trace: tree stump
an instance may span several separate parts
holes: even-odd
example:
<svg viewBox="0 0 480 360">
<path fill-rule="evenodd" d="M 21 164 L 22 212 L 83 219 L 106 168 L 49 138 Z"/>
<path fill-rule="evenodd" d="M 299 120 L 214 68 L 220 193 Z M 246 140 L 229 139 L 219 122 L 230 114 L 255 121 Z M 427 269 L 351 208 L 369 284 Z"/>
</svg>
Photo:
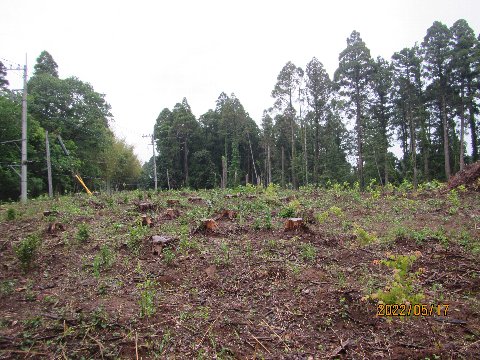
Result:
<svg viewBox="0 0 480 360">
<path fill-rule="evenodd" d="M 305 225 L 302 218 L 287 218 L 284 225 L 284 231 L 293 231 L 303 229 L 305 229 L 306 226 Z"/>
<path fill-rule="evenodd" d="M 189 202 L 194 203 L 201 203 L 203 200 L 203 198 L 199 197 L 189 197 L 188 200 Z"/>
<path fill-rule="evenodd" d="M 222 219 L 227 219 L 232 220 L 237 216 L 237 212 L 236 211 L 224 209 L 220 214 L 216 216 L 216 218 L 217 220 Z"/>
<path fill-rule="evenodd" d="M 170 206 L 172 206 L 180 204 L 180 201 L 177 199 L 167 199 L 167 204 Z"/>
<path fill-rule="evenodd" d="M 176 209 L 171 208 L 167 208 L 166 210 L 165 217 L 166 218 L 170 220 L 172 220 L 180 216 L 180 211 Z"/>
<path fill-rule="evenodd" d="M 171 244 L 178 239 L 178 238 L 170 236 L 160 235 L 155 235 L 151 237 L 151 250 L 153 255 L 159 255 L 162 253 L 163 247 L 164 247 Z"/>
<path fill-rule="evenodd" d="M 138 207 L 141 212 L 144 212 L 149 210 L 153 210 L 155 209 L 155 205 L 153 203 L 147 202 L 142 202 L 138 204 Z"/>
<path fill-rule="evenodd" d="M 143 214 L 142 217 L 142 225 L 145 226 L 153 227 L 154 225 L 152 220 L 149 215 Z"/>
<path fill-rule="evenodd" d="M 237 194 L 227 194 L 226 193 L 225 198 L 229 199 L 233 198 L 237 198 L 239 196 L 238 192 Z"/>
<path fill-rule="evenodd" d="M 65 231 L 66 229 L 64 225 L 60 223 L 54 222 L 55 223 L 51 223 L 48 225 L 47 232 L 50 234 L 54 234 L 58 231 Z"/>
<path fill-rule="evenodd" d="M 52 210 L 47 210 L 43 212 L 43 215 L 46 217 L 50 216 L 54 216 L 58 215 L 58 211 Z"/>
</svg>

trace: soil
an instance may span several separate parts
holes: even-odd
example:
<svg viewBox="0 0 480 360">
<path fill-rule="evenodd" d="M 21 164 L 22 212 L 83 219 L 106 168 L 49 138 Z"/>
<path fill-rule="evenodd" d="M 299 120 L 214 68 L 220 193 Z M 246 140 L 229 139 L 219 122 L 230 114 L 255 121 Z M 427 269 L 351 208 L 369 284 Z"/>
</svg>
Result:
<svg viewBox="0 0 480 360">
<path fill-rule="evenodd" d="M 442 189 L 411 193 L 403 191 L 359 193 L 354 190 L 316 189 L 267 191 L 248 187 L 239 189 L 237 197 L 229 197 L 221 191 L 177 192 L 128 192 L 92 197 L 85 195 L 33 200 L 28 205 L 4 204 L 0 206 L 0 359 L 136 359 L 322 359 L 326 358 L 411 359 L 439 358 L 480 359 L 480 198 L 477 192 L 468 188 L 453 195 Z M 421 294 L 429 311 L 423 316 L 378 316 L 379 302 L 376 295 L 379 290 L 390 291 L 397 272 L 386 266 L 386 261 L 397 255 L 416 256 L 408 272 L 414 294 Z M 31 235 L 41 239 L 29 268 L 22 267 L 16 249 Z M 308 225 L 292 231 L 284 231 L 286 219 L 279 216 L 291 207 L 295 217 L 308 218 Z M 153 235 L 176 237 L 159 251 L 151 251 Z M 209 229 L 202 226 L 202 220 L 216 218 L 217 228 Z M 143 213 L 152 218 L 152 227 L 141 225 Z M 178 217 L 165 217 L 166 208 L 176 208 Z M 139 210 L 138 201 L 154 205 Z M 236 216 L 218 216 L 227 210 Z"/>
</svg>

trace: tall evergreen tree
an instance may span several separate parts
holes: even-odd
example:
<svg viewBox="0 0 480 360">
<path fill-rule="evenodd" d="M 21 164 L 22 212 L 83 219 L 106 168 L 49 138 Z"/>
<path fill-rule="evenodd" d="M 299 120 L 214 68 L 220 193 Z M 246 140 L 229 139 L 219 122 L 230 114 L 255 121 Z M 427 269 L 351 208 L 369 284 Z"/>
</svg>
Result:
<svg viewBox="0 0 480 360">
<path fill-rule="evenodd" d="M 58 66 L 51 54 L 47 51 L 43 51 L 36 60 L 36 63 L 34 67 L 34 74 L 38 76 L 44 74 L 52 76 L 58 78 Z"/>
<path fill-rule="evenodd" d="M 450 79 L 451 75 L 451 33 L 447 26 L 436 20 L 430 28 L 429 28 L 422 44 L 422 48 L 424 57 L 424 76 L 429 82 L 429 89 L 436 101 L 441 125 L 440 132 L 442 136 L 443 144 L 443 154 L 444 162 L 445 176 L 448 180 L 451 176 L 450 153 L 450 146 L 449 135 L 450 129 L 448 116 L 449 98 L 451 95 L 451 83 Z"/>
<path fill-rule="evenodd" d="M 357 150 L 357 169 L 360 186 L 364 188 L 364 155 L 363 151 L 364 141 L 364 122 L 368 104 L 369 86 L 373 70 L 373 62 L 368 49 L 357 31 L 353 31 L 347 41 L 347 47 L 339 54 L 339 66 L 335 73 L 334 78 L 339 87 L 339 93 L 347 99 L 347 113 L 350 118 L 355 118 L 355 126 Z"/>
<path fill-rule="evenodd" d="M 297 186 L 297 181 L 295 165 L 295 131 L 297 126 L 295 118 L 296 118 L 296 112 L 294 104 L 300 100 L 300 86 L 304 73 L 302 69 L 289 61 L 282 69 L 277 78 L 277 82 L 271 94 L 275 100 L 274 107 L 288 119 L 290 124 L 291 164 L 291 179 L 292 185 L 295 189 Z"/>
<path fill-rule="evenodd" d="M 320 163 L 320 130 L 321 124 L 327 119 L 329 101 L 332 90 L 332 83 L 322 63 L 314 57 L 306 66 L 306 91 L 307 101 L 312 113 L 310 117 L 313 119 L 314 145 L 313 178 L 315 183 L 318 183 L 319 179 Z"/>
<path fill-rule="evenodd" d="M 9 84 L 9 82 L 6 78 L 7 72 L 6 73 L 6 68 L 2 61 L 0 61 L 0 90 L 5 89 L 6 89 Z"/>
<path fill-rule="evenodd" d="M 477 81 L 479 75 L 474 63 L 480 61 L 477 46 L 477 40 L 474 32 L 465 20 L 462 19 L 455 22 L 450 29 L 453 37 L 452 60 L 453 86 L 455 92 L 457 96 L 456 107 L 457 105 L 457 112 L 460 118 L 460 149 L 459 156 L 460 170 L 464 169 L 464 132 L 466 124 L 466 111 L 468 110 L 470 114 L 470 124 L 472 148 L 472 157 L 476 160 L 478 156 L 477 131 L 475 121 L 475 117 L 476 105 L 474 100 L 477 93 L 477 89 L 474 82 Z"/>
</svg>

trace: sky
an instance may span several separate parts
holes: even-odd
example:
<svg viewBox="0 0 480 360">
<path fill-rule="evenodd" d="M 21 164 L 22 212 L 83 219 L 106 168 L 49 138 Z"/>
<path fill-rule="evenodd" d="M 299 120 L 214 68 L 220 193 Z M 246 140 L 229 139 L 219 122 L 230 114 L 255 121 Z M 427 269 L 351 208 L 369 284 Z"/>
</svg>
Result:
<svg viewBox="0 0 480 360">
<path fill-rule="evenodd" d="M 0 5 L 0 59 L 14 63 L 25 64 L 25 55 L 31 77 L 36 59 L 43 50 L 47 50 L 57 62 L 60 79 L 74 76 L 91 84 L 96 91 L 104 94 L 114 116 L 112 127 L 117 137 L 123 138 L 130 144 L 141 161 L 147 161 L 153 153 L 147 138 L 141 137 L 152 133 L 156 118 L 163 108 L 172 108 L 186 96 L 196 118 L 214 107 L 220 93 L 235 94 L 251 117 L 260 125 L 263 110 L 272 106 L 271 92 L 281 69 L 289 61 L 303 68 L 314 56 L 323 63 L 331 77 L 338 66 L 338 55 L 346 46 L 346 40 L 353 30 L 358 31 L 374 57 L 381 56 L 389 60 L 394 52 L 421 42 L 433 21 L 440 21 L 450 27 L 457 19 L 465 19 L 478 35 L 480 28 L 480 0 L 338 0 L 318 1 L 250 0 L 235 1 L 195 0 L 157 1 L 89 0 L 76 1 L 56 0 L 1 0 Z M 12 87 L 20 87 L 20 72 L 8 72 Z"/>
</svg>

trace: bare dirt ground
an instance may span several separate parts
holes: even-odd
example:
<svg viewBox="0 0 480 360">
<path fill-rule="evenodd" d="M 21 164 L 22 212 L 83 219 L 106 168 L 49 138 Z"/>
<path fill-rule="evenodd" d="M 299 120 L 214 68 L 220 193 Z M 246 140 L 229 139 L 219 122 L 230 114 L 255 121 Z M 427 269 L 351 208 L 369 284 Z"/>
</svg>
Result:
<svg viewBox="0 0 480 360">
<path fill-rule="evenodd" d="M 297 191 L 244 187 L 235 192 L 209 191 L 132 192 L 89 197 L 85 195 L 31 200 L 28 205 L 6 204 L 0 206 L 0 358 L 37 359 L 117 359 L 321 359 L 326 358 L 411 359 L 480 359 L 480 194 L 463 186 L 454 190 L 422 188 L 417 192 L 402 188 L 364 192 L 337 186 L 331 189 L 305 189 Z M 390 306 L 399 302 L 412 310 L 410 316 L 378 316 L 384 303 Z M 291 231 L 283 230 L 286 217 L 301 217 L 306 225 Z M 152 247 L 152 235 L 171 237 L 168 244 Z M 209 229 L 203 219 L 213 219 L 216 225 Z"/>
</svg>

